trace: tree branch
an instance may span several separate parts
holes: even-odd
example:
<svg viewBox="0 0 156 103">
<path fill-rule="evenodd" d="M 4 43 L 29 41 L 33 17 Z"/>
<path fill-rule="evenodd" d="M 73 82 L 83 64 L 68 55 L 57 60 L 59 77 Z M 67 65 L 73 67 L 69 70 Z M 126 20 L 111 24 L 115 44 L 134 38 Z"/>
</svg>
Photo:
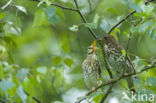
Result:
<svg viewBox="0 0 156 103">
<path fill-rule="evenodd" d="M 104 61 L 106 68 L 106 69 L 108 72 L 111 79 L 113 79 L 113 76 L 111 71 L 111 67 L 108 61 L 107 54 L 105 50 L 105 45 L 104 47 L 105 44 L 103 40 L 100 40 L 101 50 L 102 48 L 102 53 Z"/>
<path fill-rule="evenodd" d="M 152 66 L 145 67 L 145 68 L 138 72 L 131 73 L 123 75 L 122 76 L 115 79 L 112 79 L 110 80 L 106 83 L 102 84 L 94 89 L 94 90 L 89 91 L 87 94 L 88 95 L 89 95 L 93 92 L 97 90 L 102 87 L 106 86 L 113 83 L 118 82 L 118 81 L 127 77 L 129 77 L 133 75 L 139 74 L 145 71 L 149 71 L 148 70 L 153 68 L 156 67 L 156 62 L 154 62 Z"/>
<path fill-rule="evenodd" d="M 78 5 L 77 0 L 74 0 L 77 10 L 77 11 L 81 17 L 84 23 L 87 23 L 87 20 L 86 19 L 81 12 Z M 93 30 L 87 27 L 87 28 L 95 39 L 98 39 L 98 37 L 94 32 Z"/>
<path fill-rule="evenodd" d="M 63 6 L 55 3 L 51 3 L 51 5 L 58 7 L 62 9 L 68 10 L 71 11 L 76 11 L 77 13 L 77 9 L 68 7 Z M 39 0 L 31 0 L 33 1 L 42 2 Z"/>
<path fill-rule="evenodd" d="M 0 98 L 0 103 L 6 103 L 8 102 Z"/>
<path fill-rule="evenodd" d="M 110 65 L 108 61 L 107 54 L 105 48 L 105 44 L 104 40 L 100 40 L 99 42 L 101 46 L 103 57 L 106 68 L 106 69 L 108 72 L 111 79 L 113 79 L 113 75 L 111 71 L 112 70 Z M 111 84 L 108 90 L 107 91 L 107 92 L 102 98 L 100 102 L 100 103 L 104 103 L 105 100 L 108 96 L 112 89 L 114 85 L 115 84 Z"/>
<path fill-rule="evenodd" d="M 121 20 L 116 24 L 112 27 L 108 33 L 109 34 L 119 25 L 132 15 L 137 12 L 136 11 L 135 9 L 134 11 L 133 11 L 126 16 L 126 17 Z"/>
<path fill-rule="evenodd" d="M 112 27 L 108 33 L 109 34 L 118 26 L 128 18 L 135 13 L 136 13 L 136 10 L 133 11 L 126 16 L 126 17 L 121 20 L 116 24 Z M 155 1 L 153 0 L 149 0 L 144 3 L 145 5 L 150 4 L 148 3 Z"/>
<path fill-rule="evenodd" d="M 38 98 L 33 96 L 32 99 L 38 103 L 42 103 Z M 30 94 L 26 92 L 25 92 L 27 96 L 30 96 Z"/>
<path fill-rule="evenodd" d="M 111 84 L 105 95 L 103 96 L 100 102 L 100 103 L 104 103 L 104 102 L 108 96 L 111 92 L 112 89 L 114 85 L 114 84 L 115 83 Z"/>
</svg>

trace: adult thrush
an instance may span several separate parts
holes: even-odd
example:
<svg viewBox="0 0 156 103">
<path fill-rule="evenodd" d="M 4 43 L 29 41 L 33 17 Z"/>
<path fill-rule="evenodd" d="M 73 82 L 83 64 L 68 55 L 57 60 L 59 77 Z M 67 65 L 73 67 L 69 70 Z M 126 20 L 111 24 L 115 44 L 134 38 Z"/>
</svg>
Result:
<svg viewBox="0 0 156 103">
<path fill-rule="evenodd" d="M 86 85 L 89 89 L 93 89 L 97 86 L 98 86 L 100 82 L 101 74 L 100 64 L 97 58 L 97 50 L 96 41 L 94 41 L 93 44 L 92 43 L 90 47 L 89 45 L 87 52 L 87 56 L 85 60 L 83 61 L 82 65 L 84 77 L 84 80 Z"/>
<path fill-rule="evenodd" d="M 116 73 L 115 72 L 116 76 L 120 76 L 125 73 L 134 73 L 135 71 L 135 70 L 131 61 L 129 57 L 128 58 L 128 55 L 126 59 L 122 52 L 123 49 L 124 51 L 124 49 L 117 41 L 112 35 L 108 35 L 104 36 L 104 41 L 106 45 L 106 51 L 108 60 L 112 68 Z M 128 86 L 131 91 L 136 92 L 134 88 L 133 78 L 131 77 L 127 77 L 126 79 Z"/>
</svg>

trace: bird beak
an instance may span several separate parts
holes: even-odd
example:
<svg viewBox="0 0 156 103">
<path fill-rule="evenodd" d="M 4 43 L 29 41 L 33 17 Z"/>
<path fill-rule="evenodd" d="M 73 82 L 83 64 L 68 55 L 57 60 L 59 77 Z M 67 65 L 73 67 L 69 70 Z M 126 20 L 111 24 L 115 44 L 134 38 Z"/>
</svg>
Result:
<svg viewBox="0 0 156 103">
<path fill-rule="evenodd" d="M 97 40 L 95 40 L 92 45 L 93 47 L 94 52 L 96 52 L 98 48 L 97 49 L 96 41 Z"/>
</svg>

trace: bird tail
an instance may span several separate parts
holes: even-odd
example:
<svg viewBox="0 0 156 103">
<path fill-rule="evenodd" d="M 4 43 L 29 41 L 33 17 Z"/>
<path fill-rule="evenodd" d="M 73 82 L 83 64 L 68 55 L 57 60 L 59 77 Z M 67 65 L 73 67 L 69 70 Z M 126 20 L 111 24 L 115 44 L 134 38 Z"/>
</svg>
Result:
<svg viewBox="0 0 156 103">
<path fill-rule="evenodd" d="M 136 91 L 134 87 L 133 78 L 131 77 L 127 77 L 129 78 L 126 78 L 128 86 L 131 92 L 136 93 Z"/>
</svg>

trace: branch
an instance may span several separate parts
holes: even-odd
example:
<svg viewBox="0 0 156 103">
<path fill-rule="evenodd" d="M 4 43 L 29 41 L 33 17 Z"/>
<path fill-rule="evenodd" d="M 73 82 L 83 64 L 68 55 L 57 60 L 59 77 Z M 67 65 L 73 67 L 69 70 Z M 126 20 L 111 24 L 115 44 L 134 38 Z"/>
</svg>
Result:
<svg viewBox="0 0 156 103">
<path fill-rule="evenodd" d="M 38 98 L 33 96 L 32 99 L 38 103 L 42 103 Z M 27 96 L 30 96 L 30 94 L 26 92 L 25 92 Z"/>
<path fill-rule="evenodd" d="M 69 10 L 72 11 L 76 11 L 77 13 L 77 9 L 68 7 L 65 7 L 55 3 L 52 3 L 51 5 L 59 7 L 63 9 Z"/>
<path fill-rule="evenodd" d="M 136 10 L 133 11 L 126 16 L 126 17 L 121 20 L 116 24 L 112 27 L 108 33 L 109 34 L 118 26 L 128 18 L 135 13 L 136 13 Z M 148 3 L 155 1 L 153 0 L 149 0 L 144 3 L 145 5 L 150 4 Z"/>
<path fill-rule="evenodd" d="M 6 103 L 8 102 L 0 98 L 0 103 Z"/>
<path fill-rule="evenodd" d="M 111 79 L 113 79 L 113 76 L 111 71 L 111 67 L 108 61 L 107 54 L 105 50 L 105 48 L 104 44 L 105 44 L 103 40 L 100 40 L 101 50 L 102 48 L 102 53 L 104 61 L 106 68 L 106 69 L 108 72 Z"/>
<path fill-rule="evenodd" d="M 119 25 L 132 15 L 137 12 L 136 11 L 135 9 L 134 11 L 133 11 L 126 16 L 126 17 L 121 20 L 116 24 L 112 27 L 108 33 L 109 34 Z"/>
<path fill-rule="evenodd" d="M 106 83 L 102 84 L 94 89 L 94 90 L 89 91 L 87 94 L 88 95 L 89 95 L 93 92 L 101 88 L 102 87 L 106 86 L 113 83 L 118 82 L 118 81 L 127 77 L 129 77 L 133 75 L 139 74 L 145 71 L 147 71 L 152 68 L 156 67 L 156 62 L 154 63 L 152 64 L 154 65 L 146 67 L 139 72 L 136 72 L 123 75 L 122 76 L 115 79 L 112 79 Z"/>
<path fill-rule="evenodd" d="M 155 1 L 153 0 L 147 0 L 145 3 L 145 5 L 148 5 L 149 3 Z"/>
<path fill-rule="evenodd" d="M 92 11 L 92 5 L 90 0 L 88 0 L 89 8 L 90 11 Z"/>
<path fill-rule="evenodd" d="M 68 7 L 63 6 L 55 3 L 51 3 L 51 5 L 58 7 L 62 9 L 68 10 L 71 11 L 76 11 L 77 13 L 77 9 Z M 39 0 L 31 0 L 33 1 L 42 2 Z"/>
<path fill-rule="evenodd" d="M 81 12 L 78 5 L 77 0 L 74 0 L 77 10 L 77 11 L 81 17 L 84 23 L 87 23 L 87 20 L 86 19 Z M 98 39 L 98 37 L 94 32 L 93 30 L 87 27 L 87 28 L 95 39 Z"/>
<path fill-rule="evenodd" d="M 109 88 L 107 91 L 107 92 L 102 98 L 100 102 L 100 103 L 104 103 L 104 102 L 108 96 L 111 92 L 112 89 L 114 85 L 114 82 Z"/>
<path fill-rule="evenodd" d="M 61 5 L 55 3 L 51 3 L 51 5 L 61 8 L 67 10 L 73 11 L 79 13 L 79 14 L 81 17 L 84 23 L 87 23 L 87 20 L 86 19 L 81 12 L 78 5 L 77 0 L 74 0 L 75 4 L 77 9 L 68 7 L 65 7 Z M 92 29 L 88 28 L 87 28 L 95 39 L 99 38 L 98 37 L 94 32 Z M 31 0 L 34 1 L 40 2 L 40 0 Z"/>
</svg>

